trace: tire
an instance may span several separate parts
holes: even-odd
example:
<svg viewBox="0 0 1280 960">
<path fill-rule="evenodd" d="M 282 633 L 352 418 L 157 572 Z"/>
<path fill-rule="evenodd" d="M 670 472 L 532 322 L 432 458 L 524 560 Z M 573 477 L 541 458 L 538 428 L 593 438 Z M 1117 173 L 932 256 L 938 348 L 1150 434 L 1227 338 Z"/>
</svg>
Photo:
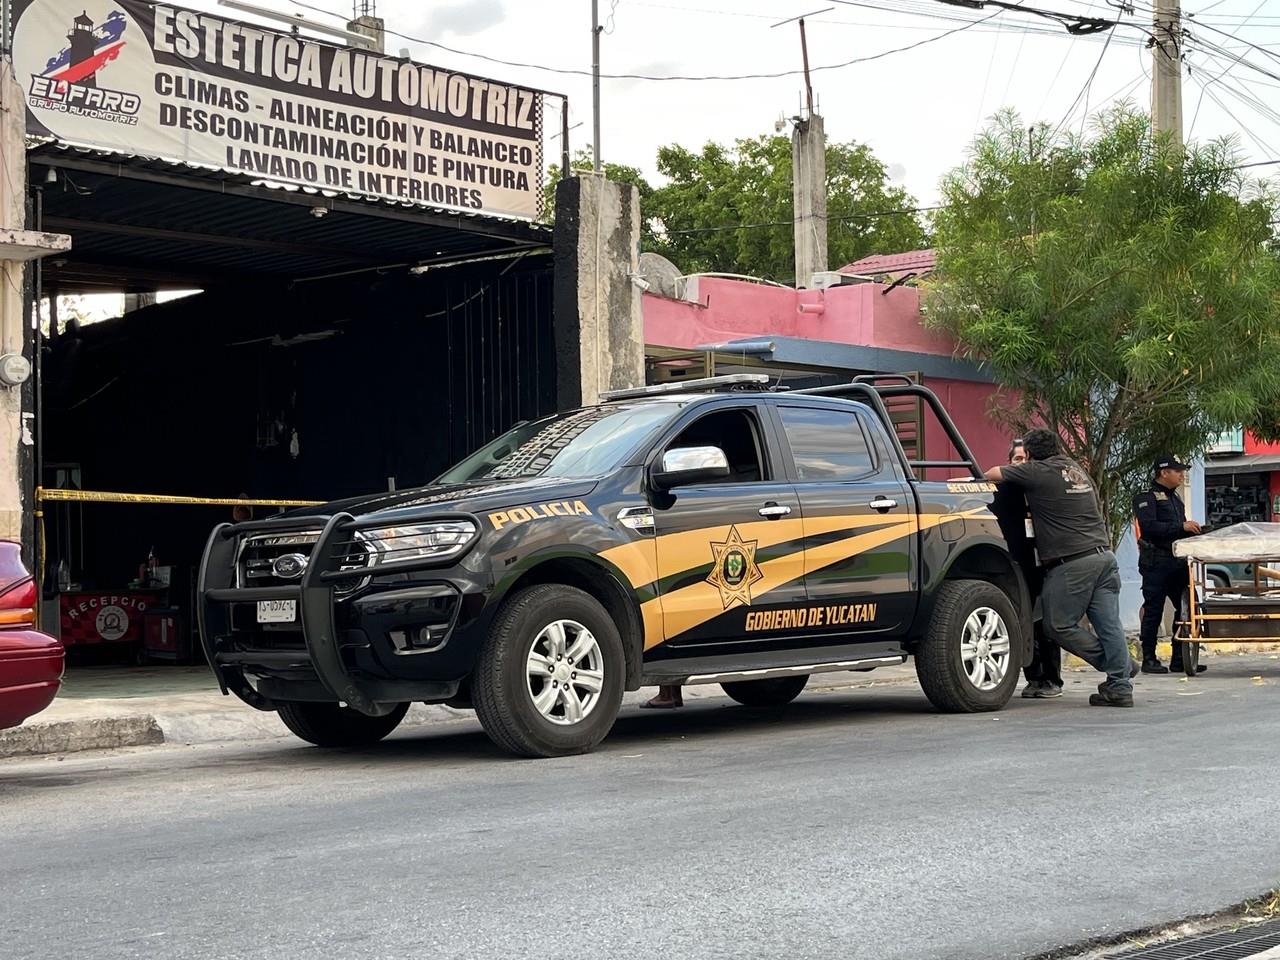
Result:
<svg viewBox="0 0 1280 960">
<path fill-rule="evenodd" d="M 1190 678 L 1196 676 L 1200 658 L 1201 644 L 1182 639 L 1189 637 L 1190 602 L 1189 591 L 1184 591 L 1180 604 L 1178 614 L 1180 620 L 1188 625 L 1175 628 L 1172 643 L 1182 643 L 1182 664 L 1185 675 Z"/>
<path fill-rule="evenodd" d="M 618 629 L 604 607 L 584 590 L 559 584 L 544 584 L 525 589 L 508 599 L 495 617 L 470 683 L 473 704 L 483 728 L 497 746 L 520 757 L 555 757 L 586 753 L 599 744 L 610 731 L 620 709 L 625 681 L 625 657 Z M 579 670 L 573 670 L 568 655 L 578 645 L 593 641 L 595 645 L 579 655 Z M 531 672 L 546 663 L 552 688 L 540 672 Z M 577 703 L 578 719 L 574 719 L 573 702 Z M 593 675 L 591 684 L 585 682 L 588 672 Z M 585 659 L 589 669 L 580 669 Z"/>
<path fill-rule="evenodd" d="M 299 738 L 320 747 L 333 748 L 369 746 L 380 741 L 397 728 L 408 710 L 409 703 L 398 704 L 389 714 L 376 717 L 368 716 L 348 707 L 328 702 L 295 702 L 279 702 L 278 713 L 285 726 Z"/>
<path fill-rule="evenodd" d="M 1011 602 L 1002 590 L 986 581 L 956 580 L 944 583 L 939 589 L 930 623 L 915 653 L 917 676 L 925 694 L 933 705 L 944 712 L 965 713 L 999 710 L 1007 704 L 1017 686 L 1022 654 L 1020 625 Z M 995 650 L 1004 648 L 1002 642 L 982 656 L 983 647 L 963 647 L 966 635 L 990 622 L 993 614 L 999 622 L 994 636 L 1007 638 L 1007 654 L 1002 658 Z M 971 650 L 968 668 L 963 656 Z"/>
<path fill-rule="evenodd" d="M 808 674 L 791 677 L 784 677 L 722 683 L 721 687 L 728 696 L 743 706 L 757 708 L 773 708 L 785 706 L 795 699 L 803 690 L 809 679 Z"/>
</svg>

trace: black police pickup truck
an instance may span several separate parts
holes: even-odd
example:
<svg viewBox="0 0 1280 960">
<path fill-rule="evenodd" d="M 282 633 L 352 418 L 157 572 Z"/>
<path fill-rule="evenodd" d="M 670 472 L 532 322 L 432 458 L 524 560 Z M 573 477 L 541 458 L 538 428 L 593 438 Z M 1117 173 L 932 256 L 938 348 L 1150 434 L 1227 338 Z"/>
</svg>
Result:
<svg viewBox="0 0 1280 960">
<path fill-rule="evenodd" d="M 796 697 L 814 672 L 872 669 L 913 658 L 930 702 L 945 711 L 996 710 L 1008 703 L 1030 643 L 1030 605 L 1024 579 L 990 511 L 991 491 L 950 418 L 927 388 L 883 378 L 806 391 L 769 392 L 761 374 L 612 392 L 603 403 L 517 426 L 425 487 L 364 497 L 214 530 L 201 563 L 199 621 L 204 650 L 221 686 L 261 710 L 277 710 L 290 731 L 319 746 L 351 746 L 375 742 L 396 728 L 412 701 L 472 707 L 496 744 L 520 756 L 555 756 L 589 751 L 609 733 L 625 691 L 645 685 L 719 683 L 731 698 L 751 707 L 780 706 Z M 910 461 L 894 431 L 884 400 L 903 396 L 929 403 L 961 460 Z M 917 479 L 927 469 L 963 469 L 963 480 Z"/>
</svg>

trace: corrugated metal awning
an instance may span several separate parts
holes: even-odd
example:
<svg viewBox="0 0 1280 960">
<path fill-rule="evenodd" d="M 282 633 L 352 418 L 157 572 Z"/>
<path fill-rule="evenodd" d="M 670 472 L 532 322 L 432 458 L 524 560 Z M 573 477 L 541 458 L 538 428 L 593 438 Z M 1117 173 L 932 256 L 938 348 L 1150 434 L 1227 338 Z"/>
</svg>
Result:
<svg viewBox="0 0 1280 960">
<path fill-rule="evenodd" d="M 1255 454 L 1234 457 L 1209 459 L 1205 463 L 1205 471 L 1207 475 L 1217 475 L 1237 473 L 1265 472 L 1280 469 L 1280 454 Z"/>
<path fill-rule="evenodd" d="M 43 185 L 43 229 L 72 235 L 73 249 L 59 264 L 46 264 L 46 278 L 64 292 L 219 286 L 253 279 L 294 281 L 340 273 L 383 270 L 545 247 L 553 233 L 548 225 L 462 213 L 347 194 L 269 184 L 242 174 L 124 154 L 43 142 L 27 150 L 32 184 Z"/>
</svg>

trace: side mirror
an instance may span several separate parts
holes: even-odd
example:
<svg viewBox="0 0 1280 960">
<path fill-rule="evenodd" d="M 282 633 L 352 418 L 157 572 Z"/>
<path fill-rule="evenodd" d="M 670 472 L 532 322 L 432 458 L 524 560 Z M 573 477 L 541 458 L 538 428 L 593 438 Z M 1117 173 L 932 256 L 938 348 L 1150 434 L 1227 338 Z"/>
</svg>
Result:
<svg viewBox="0 0 1280 960">
<path fill-rule="evenodd" d="M 652 474 L 653 483 L 658 489 L 667 490 L 676 487 L 727 478 L 730 473 L 729 463 L 723 450 L 713 445 L 670 449 L 664 453 L 660 468 Z"/>
</svg>

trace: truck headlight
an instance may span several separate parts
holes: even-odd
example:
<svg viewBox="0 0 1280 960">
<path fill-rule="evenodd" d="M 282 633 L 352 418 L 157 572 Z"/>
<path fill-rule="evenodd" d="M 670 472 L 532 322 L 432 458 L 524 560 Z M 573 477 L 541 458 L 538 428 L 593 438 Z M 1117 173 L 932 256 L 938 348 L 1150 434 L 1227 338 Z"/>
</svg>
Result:
<svg viewBox="0 0 1280 960">
<path fill-rule="evenodd" d="M 426 559 L 441 560 L 461 553 L 477 534 L 477 525 L 469 520 L 452 520 L 365 530 L 360 533 L 360 537 L 371 551 L 371 565 Z"/>
</svg>

